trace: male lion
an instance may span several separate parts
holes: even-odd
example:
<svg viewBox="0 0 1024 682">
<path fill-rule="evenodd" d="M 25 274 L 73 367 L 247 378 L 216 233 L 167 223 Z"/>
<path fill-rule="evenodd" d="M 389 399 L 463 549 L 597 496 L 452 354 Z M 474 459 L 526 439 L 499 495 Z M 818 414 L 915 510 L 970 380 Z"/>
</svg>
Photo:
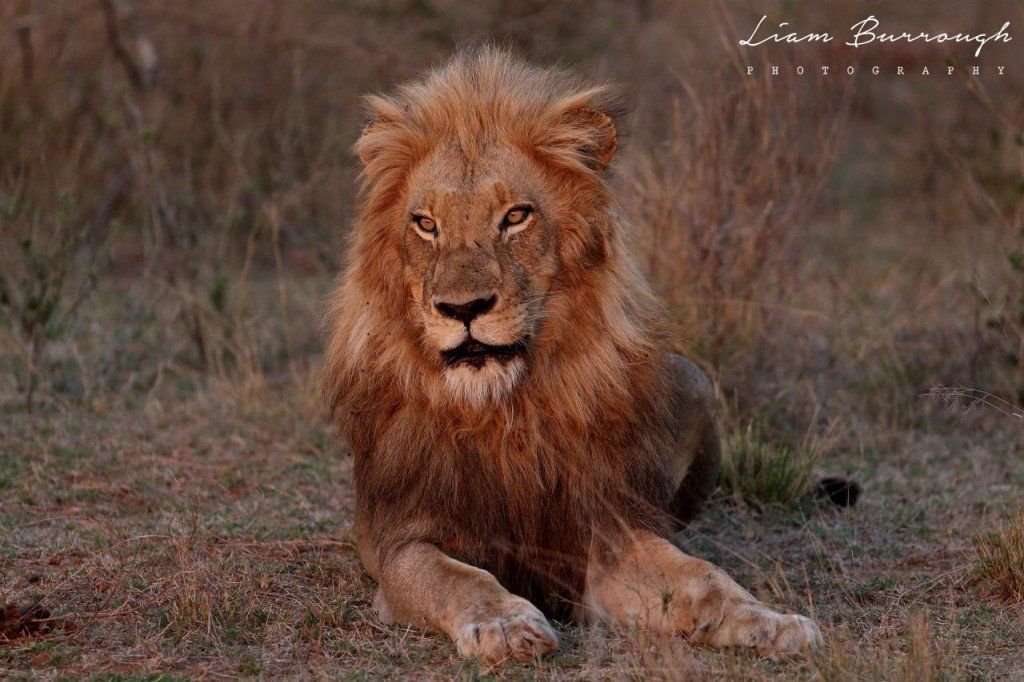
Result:
<svg viewBox="0 0 1024 682">
<path fill-rule="evenodd" d="M 357 544 L 366 569 L 379 583 L 375 607 L 383 618 L 443 631 L 455 640 L 459 653 L 489 661 L 532 657 L 555 647 L 559 639 L 541 611 L 689 635 L 694 642 L 755 647 L 766 653 L 801 651 L 821 641 L 817 626 L 804 616 L 776 614 L 711 564 L 684 554 L 666 539 L 673 520 L 689 519 L 716 484 L 720 459 L 710 383 L 692 363 L 669 353 L 664 316 L 623 245 L 624 226 L 613 212 L 604 172 L 617 146 L 609 88 L 581 86 L 563 72 L 533 69 L 492 48 L 462 55 L 391 95 L 369 97 L 371 118 L 355 148 L 365 168 L 363 197 L 345 272 L 333 297 L 325 386 L 329 402 L 355 461 Z"/>
</svg>

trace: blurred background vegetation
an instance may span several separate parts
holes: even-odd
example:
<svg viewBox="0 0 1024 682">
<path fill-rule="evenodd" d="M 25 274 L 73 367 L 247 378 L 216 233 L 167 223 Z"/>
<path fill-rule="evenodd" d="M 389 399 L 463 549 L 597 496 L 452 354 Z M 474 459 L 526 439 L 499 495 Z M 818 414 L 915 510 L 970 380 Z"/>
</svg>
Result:
<svg viewBox="0 0 1024 682">
<path fill-rule="evenodd" d="M 459 46 L 494 40 L 537 62 L 568 64 L 595 78 L 623 83 L 634 107 L 615 178 L 645 266 L 681 323 L 693 350 L 715 374 L 727 398 L 746 410 L 783 402 L 789 412 L 902 421 L 929 409 L 919 397 L 933 385 L 974 387 L 1017 405 L 1022 399 L 1022 75 L 1019 54 L 1002 46 L 988 47 L 983 77 L 945 76 L 943 67 L 970 54 L 967 48 L 900 46 L 855 51 L 840 45 L 740 51 L 736 43 L 766 10 L 802 29 L 843 31 L 863 9 L 701 2 L 454 2 L 422 0 L 375 2 L 72 0 L 60 3 L 18 0 L 0 7 L 0 318 L 3 342 L 3 398 L 9 409 L 41 401 L 116 399 L 170 380 L 190 385 L 212 377 L 251 388 L 317 359 L 319 303 L 340 265 L 355 200 L 358 170 L 349 149 L 359 129 L 360 98 L 439 62 Z M 985 30 L 1021 13 L 1013 2 L 886 9 L 886 25 Z M 770 77 L 764 65 L 831 65 L 839 74 Z M 897 79 L 894 66 L 903 64 L 911 75 Z M 914 75 L 927 64 L 937 76 Z"/>
</svg>

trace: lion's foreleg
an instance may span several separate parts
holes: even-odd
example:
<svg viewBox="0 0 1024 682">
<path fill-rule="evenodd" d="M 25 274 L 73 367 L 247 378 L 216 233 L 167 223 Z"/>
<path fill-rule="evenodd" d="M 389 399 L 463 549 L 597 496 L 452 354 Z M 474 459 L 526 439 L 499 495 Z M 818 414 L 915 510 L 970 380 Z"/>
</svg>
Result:
<svg viewBox="0 0 1024 682">
<path fill-rule="evenodd" d="M 764 653 L 798 652 L 817 646 L 822 640 L 820 632 L 814 622 L 804 616 L 779 614 L 757 600 L 720 569 L 705 561 L 686 555 L 667 541 L 652 534 L 641 533 L 611 565 L 603 566 L 592 560 L 584 602 L 587 619 L 601 620 L 663 632 L 687 634 L 693 641 L 718 647 L 733 646 L 754 647 Z"/>
<path fill-rule="evenodd" d="M 427 543 L 412 543 L 392 554 L 381 566 L 378 605 L 383 617 L 404 623 L 445 632 L 456 642 L 459 653 L 465 656 L 475 655 L 487 661 L 532 658 L 557 647 L 558 637 L 541 612 L 530 602 L 505 590 L 489 572 L 452 559 L 435 546 Z"/>
</svg>

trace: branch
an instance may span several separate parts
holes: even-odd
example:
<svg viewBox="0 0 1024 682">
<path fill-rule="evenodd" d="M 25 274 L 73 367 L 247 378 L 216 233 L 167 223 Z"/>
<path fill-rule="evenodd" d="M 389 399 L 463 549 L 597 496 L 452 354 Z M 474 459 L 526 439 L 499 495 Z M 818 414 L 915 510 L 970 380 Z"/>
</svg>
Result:
<svg viewBox="0 0 1024 682">
<path fill-rule="evenodd" d="M 155 82 L 156 78 L 157 63 L 156 54 L 151 44 L 146 38 L 139 36 L 136 41 L 143 64 L 139 64 L 126 47 L 122 34 L 120 23 L 121 13 L 119 9 L 122 3 L 117 0 L 99 0 L 104 12 L 107 36 L 110 47 L 115 57 L 124 67 L 130 82 L 134 89 L 140 92 L 150 89 Z"/>
</svg>

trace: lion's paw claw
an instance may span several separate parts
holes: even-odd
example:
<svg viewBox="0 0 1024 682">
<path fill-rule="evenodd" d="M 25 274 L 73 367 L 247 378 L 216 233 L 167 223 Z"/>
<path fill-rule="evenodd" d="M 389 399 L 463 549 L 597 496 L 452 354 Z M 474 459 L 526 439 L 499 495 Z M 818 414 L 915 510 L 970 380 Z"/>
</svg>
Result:
<svg viewBox="0 0 1024 682">
<path fill-rule="evenodd" d="M 464 624 L 455 632 L 455 642 L 460 655 L 468 657 L 474 655 L 489 663 L 507 660 L 525 660 L 534 659 L 558 646 L 557 634 L 540 611 L 527 601 L 521 599 L 502 608 L 500 613 L 483 615 Z"/>
<path fill-rule="evenodd" d="M 734 606 L 719 618 L 714 619 L 717 623 L 714 627 L 701 626 L 694 633 L 694 641 L 717 647 L 727 647 L 734 646 L 754 648 L 763 654 L 774 656 L 806 653 L 824 645 L 824 639 L 818 626 L 810 619 L 804 616 L 792 614 L 780 614 L 759 603 L 746 603 Z"/>
</svg>

